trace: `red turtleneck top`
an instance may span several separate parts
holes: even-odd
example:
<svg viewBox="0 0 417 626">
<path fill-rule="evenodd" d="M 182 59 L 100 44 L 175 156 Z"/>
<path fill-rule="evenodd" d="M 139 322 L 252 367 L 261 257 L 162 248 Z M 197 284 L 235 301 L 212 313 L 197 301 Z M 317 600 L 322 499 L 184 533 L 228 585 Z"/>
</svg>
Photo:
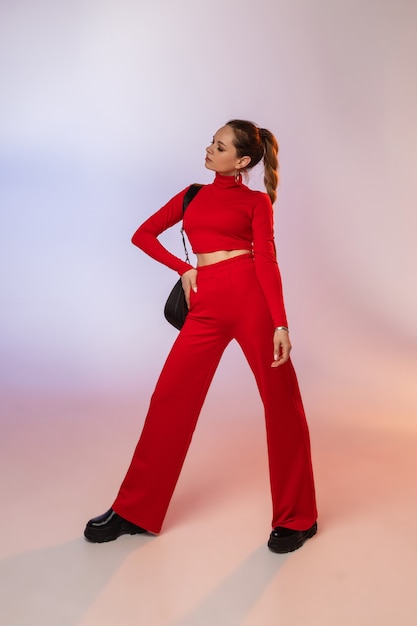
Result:
<svg viewBox="0 0 417 626">
<path fill-rule="evenodd" d="M 246 185 L 235 181 L 234 177 L 216 174 L 214 182 L 203 186 L 189 205 L 184 215 L 184 228 L 195 254 L 213 252 L 221 250 L 247 250 L 253 252 L 256 274 L 270 309 L 274 326 L 287 326 L 280 274 L 276 258 L 273 227 L 273 211 L 270 199 L 266 193 L 250 190 Z M 188 187 L 173 198 L 140 226 L 133 236 L 132 242 L 153 258 L 181 274 L 193 268 L 192 266 L 169 252 L 157 239 L 158 235 L 183 219 L 183 199 Z"/>
</svg>

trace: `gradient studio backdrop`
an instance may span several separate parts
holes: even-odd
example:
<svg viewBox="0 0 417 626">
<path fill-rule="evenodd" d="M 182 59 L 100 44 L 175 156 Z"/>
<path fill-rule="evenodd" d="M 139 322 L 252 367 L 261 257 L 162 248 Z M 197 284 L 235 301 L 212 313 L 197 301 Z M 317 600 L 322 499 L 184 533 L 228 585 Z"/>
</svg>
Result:
<svg viewBox="0 0 417 626">
<path fill-rule="evenodd" d="M 280 143 L 281 185 L 276 210 L 276 236 L 294 350 L 293 355 L 311 421 L 322 419 L 368 426 L 415 428 L 416 396 L 416 298 L 417 46 L 417 4 L 411 0 L 354 0 L 345 3 L 332 0 L 262 0 L 258 2 L 222 0 L 201 3 L 190 0 L 62 0 L 3 0 L 0 5 L 1 92 L 0 139 L 1 179 L 1 382 L 5 421 L 16 419 L 13 407 L 27 402 L 26 418 L 36 417 L 36 405 L 49 396 L 123 398 L 144 408 L 176 331 L 163 320 L 161 308 L 177 275 L 131 246 L 130 239 L 138 225 L 175 193 L 191 182 L 211 182 L 212 174 L 204 169 L 204 150 L 216 129 L 231 117 L 249 118 L 275 132 Z M 255 385 L 242 355 L 231 345 L 217 373 L 211 398 L 227 420 L 259 406 Z M 179 227 L 163 236 L 168 246 L 181 255 Z M 262 180 L 256 171 L 250 184 L 259 188 Z"/>
</svg>

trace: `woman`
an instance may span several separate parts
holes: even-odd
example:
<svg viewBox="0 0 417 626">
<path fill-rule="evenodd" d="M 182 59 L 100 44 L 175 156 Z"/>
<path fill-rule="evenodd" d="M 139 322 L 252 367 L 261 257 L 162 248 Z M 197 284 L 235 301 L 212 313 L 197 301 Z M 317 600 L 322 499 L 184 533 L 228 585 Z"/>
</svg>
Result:
<svg viewBox="0 0 417 626">
<path fill-rule="evenodd" d="M 184 214 L 184 227 L 197 258 L 197 268 L 171 254 L 157 239 L 160 233 L 183 219 L 182 204 L 186 188 L 140 226 L 131 240 L 141 249 L 180 274 L 189 312 L 185 323 L 167 359 L 153 394 L 144 427 L 129 469 L 112 508 L 104 514 L 89 521 L 83 534 L 92 542 L 112 541 L 122 534 L 159 533 L 185 458 L 202 405 L 223 351 L 233 338 L 238 341 L 254 374 L 265 409 L 271 490 L 273 507 L 272 530 L 268 543 L 270 550 L 284 554 L 298 548 L 317 531 L 315 498 L 308 429 L 295 373 L 289 359 L 291 347 L 274 244 L 272 205 L 275 201 L 278 178 L 278 145 L 272 133 L 247 121 L 232 120 L 217 131 L 206 151 L 205 167 L 215 173 L 214 183 L 203 186 Z M 251 190 L 242 183 L 242 174 L 263 160 L 267 194 Z M 187 395 L 183 396 L 184 381 L 187 381 Z"/>
</svg>

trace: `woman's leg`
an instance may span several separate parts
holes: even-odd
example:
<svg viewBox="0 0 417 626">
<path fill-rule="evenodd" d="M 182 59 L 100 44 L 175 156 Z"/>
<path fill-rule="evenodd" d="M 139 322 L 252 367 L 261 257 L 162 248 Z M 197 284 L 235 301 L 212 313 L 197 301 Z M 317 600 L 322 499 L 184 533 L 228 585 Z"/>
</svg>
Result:
<svg viewBox="0 0 417 626">
<path fill-rule="evenodd" d="M 309 529 L 316 521 L 317 515 L 313 475 L 311 459 L 309 433 L 296 375 L 291 361 L 276 368 L 270 367 L 273 360 L 273 325 L 265 300 L 254 273 L 242 273 L 242 292 L 240 300 L 240 313 L 236 327 L 235 336 L 243 350 L 256 379 L 265 410 L 270 478 L 273 507 L 272 527 L 279 526 L 297 530 Z"/>
<path fill-rule="evenodd" d="M 128 471 L 113 506 L 114 510 L 122 517 L 152 532 L 159 532 L 181 470 L 206 395 L 222 354 L 232 338 L 228 313 L 234 296 L 228 287 L 227 274 L 222 281 L 218 274 L 224 275 L 222 263 L 198 270 L 198 293 L 191 292 L 191 308 L 184 326 L 173 346 L 162 371 L 153 394 L 141 436 Z M 220 271 L 215 267 L 220 265 Z"/>
</svg>

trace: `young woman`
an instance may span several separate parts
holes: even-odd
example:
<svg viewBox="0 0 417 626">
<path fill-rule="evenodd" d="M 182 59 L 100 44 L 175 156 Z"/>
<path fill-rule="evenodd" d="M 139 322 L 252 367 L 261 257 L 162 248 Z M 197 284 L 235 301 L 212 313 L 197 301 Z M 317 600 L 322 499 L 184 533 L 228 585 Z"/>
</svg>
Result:
<svg viewBox="0 0 417 626">
<path fill-rule="evenodd" d="M 84 535 L 91 542 L 111 541 L 123 534 L 159 533 L 185 458 L 205 397 L 222 354 L 232 338 L 237 340 L 254 374 L 265 410 L 271 491 L 273 508 L 272 530 L 268 543 L 270 550 L 284 554 L 298 548 L 317 531 L 317 516 L 308 429 L 295 373 L 289 357 L 291 348 L 274 243 L 272 205 L 275 201 L 278 178 L 278 144 L 271 132 L 245 120 L 232 120 L 217 131 L 206 151 L 205 167 L 215 173 L 214 183 L 203 186 L 184 213 L 184 227 L 197 258 L 197 268 L 169 253 L 156 238 L 165 230 L 183 219 L 183 198 L 188 188 L 178 194 L 139 227 L 131 240 L 141 249 L 180 274 L 189 312 L 164 366 L 153 394 L 144 427 L 130 466 L 112 508 L 87 523 Z M 242 181 L 242 174 L 263 160 L 266 193 L 250 190 Z M 187 393 L 183 393 L 185 380 Z"/>
</svg>

